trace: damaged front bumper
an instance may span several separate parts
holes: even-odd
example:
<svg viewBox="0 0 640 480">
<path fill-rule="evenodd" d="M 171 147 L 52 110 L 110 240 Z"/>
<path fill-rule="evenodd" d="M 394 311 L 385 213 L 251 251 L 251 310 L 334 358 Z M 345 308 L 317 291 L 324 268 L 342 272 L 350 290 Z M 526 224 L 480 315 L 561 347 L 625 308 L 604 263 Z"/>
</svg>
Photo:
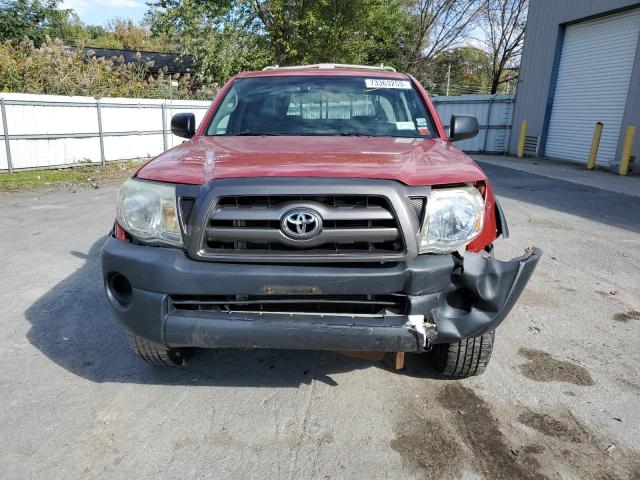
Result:
<svg viewBox="0 0 640 480">
<path fill-rule="evenodd" d="M 492 331 L 504 320 L 523 290 L 541 255 L 540 249 L 532 248 L 521 257 L 504 262 L 482 254 L 466 253 L 463 259 L 453 255 L 420 255 L 411 261 L 379 266 L 326 266 L 256 265 L 193 261 L 176 249 L 139 246 L 109 237 L 103 248 L 102 262 L 105 287 L 115 315 L 126 328 L 151 341 L 171 347 L 223 347 L 328 350 L 421 352 L 435 343 L 450 343 Z M 171 301 L 173 295 L 298 295 L 302 292 L 312 292 L 318 295 L 370 295 L 399 294 L 407 297 L 407 311 L 402 314 L 363 315 L 323 314 L 300 312 L 265 313 L 253 312 L 189 311 L 175 309 Z M 121 291 L 123 284 L 131 287 Z"/>
</svg>

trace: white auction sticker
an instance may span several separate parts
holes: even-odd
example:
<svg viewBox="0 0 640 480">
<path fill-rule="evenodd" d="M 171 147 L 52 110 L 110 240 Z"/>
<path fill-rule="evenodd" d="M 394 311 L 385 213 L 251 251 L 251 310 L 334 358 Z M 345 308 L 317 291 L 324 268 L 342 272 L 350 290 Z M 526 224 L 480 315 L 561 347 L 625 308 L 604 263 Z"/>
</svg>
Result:
<svg viewBox="0 0 640 480">
<path fill-rule="evenodd" d="M 414 122 L 410 121 L 398 121 L 397 123 L 396 121 L 396 126 L 397 130 L 415 130 L 415 126 Z"/>
<path fill-rule="evenodd" d="M 409 81 L 401 80 L 379 79 L 365 79 L 365 84 L 366 88 L 382 88 L 405 89 L 411 89 L 411 84 Z"/>
</svg>

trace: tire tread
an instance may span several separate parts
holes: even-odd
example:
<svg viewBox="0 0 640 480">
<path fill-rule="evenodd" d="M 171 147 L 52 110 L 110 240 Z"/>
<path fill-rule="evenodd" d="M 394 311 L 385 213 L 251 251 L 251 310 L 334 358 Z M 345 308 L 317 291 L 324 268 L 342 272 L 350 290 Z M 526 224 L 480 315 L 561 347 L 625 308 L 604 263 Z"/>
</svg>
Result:
<svg viewBox="0 0 640 480">
<path fill-rule="evenodd" d="M 158 366 L 172 366 L 181 364 L 180 357 L 177 351 L 149 341 L 135 334 L 128 332 L 128 337 L 130 346 L 133 352 L 140 358 L 151 365 Z"/>
<path fill-rule="evenodd" d="M 467 338 L 451 344 L 439 344 L 434 347 L 435 363 L 436 367 L 443 375 L 455 378 L 465 378 L 482 374 L 490 360 L 493 347 L 494 337 L 494 332 L 490 332 L 476 337 Z"/>
</svg>

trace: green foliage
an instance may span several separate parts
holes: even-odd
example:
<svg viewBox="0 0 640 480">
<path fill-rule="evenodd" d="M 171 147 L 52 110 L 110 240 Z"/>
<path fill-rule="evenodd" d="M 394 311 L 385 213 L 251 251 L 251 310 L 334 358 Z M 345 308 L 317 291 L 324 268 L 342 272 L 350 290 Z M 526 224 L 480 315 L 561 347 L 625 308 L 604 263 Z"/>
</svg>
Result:
<svg viewBox="0 0 640 480">
<path fill-rule="evenodd" d="M 171 43 L 166 35 L 152 35 L 149 29 L 145 26 L 136 24 L 130 19 L 117 18 L 107 22 L 106 27 L 101 34 L 94 37 L 86 42 L 87 46 L 98 48 L 117 48 L 129 50 L 171 52 L 175 51 L 174 45 Z M 117 46 L 106 46 L 108 45 L 119 45 Z"/>
<path fill-rule="evenodd" d="M 245 69 L 258 69 L 270 64 L 286 65 L 324 62 L 393 64 L 402 68 L 403 60 L 401 49 L 403 35 L 409 28 L 408 17 L 400 2 L 395 0 L 317 0 L 312 2 L 305 0 L 279 0 L 259 1 L 237 0 L 161 0 L 153 4 L 148 19 L 153 32 L 166 34 L 179 44 L 182 51 L 193 56 L 200 73 L 205 81 L 224 82 L 231 75 Z"/>
<path fill-rule="evenodd" d="M 255 2 L 253 13 L 264 29 L 266 42 L 273 54 L 275 61 L 283 65 L 329 61 L 351 63 L 381 62 L 395 60 L 396 39 L 401 37 L 403 30 L 407 27 L 403 23 L 405 18 L 398 2 L 379 0 L 343 1 L 329 0 L 319 0 L 314 2 L 282 0 L 272 0 L 268 2 Z M 389 59 L 389 46 L 393 52 Z"/>
<path fill-rule="evenodd" d="M 39 0 L 0 0 L 0 42 L 11 41 L 9 42 L 18 43 L 25 37 L 31 39 L 36 46 L 40 46 L 44 41 L 46 37 L 48 28 L 60 21 L 61 17 L 65 16 L 65 12 L 58 9 L 60 0 L 47 0 L 43 2 Z"/>
<path fill-rule="evenodd" d="M 431 85 L 425 85 L 430 88 L 431 93 L 443 95 L 446 93 L 447 76 L 450 67 L 449 95 L 455 95 L 477 93 L 488 93 L 491 86 L 492 69 L 490 56 L 483 50 L 472 47 L 462 47 L 438 54 L 429 66 L 432 80 Z"/>
<path fill-rule="evenodd" d="M 103 65 L 92 60 L 81 67 L 76 52 L 70 72 L 57 73 L 62 78 L 77 76 L 77 81 L 57 82 L 55 68 L 59 63 L 69 61 L 69 54 L 63 54 L 59 45 L 45 41 L 47 37 L 60 39 L 66 45 L 145 51 L 175 52 L 192 57 L 197 80 L 181 78 L 178 96 L 193 97 L 193 85 L 210 85 L 212 90 L 239 71 L 260 69 L 267 65 L 283 65 L 322 63 L 386 64 L 414 74 L 433 93 L 445 94 L 449 67 L 451 68 L 450 94 L 484 93 L 515 79 L 526 14 L 526 0 L 153 0 L 144 23 L 138 24 L 126 19 L 115 19 L 102 26 L 86 26 L 73 11 L 58 8 L 61 0 L 0 0 L 0 42 L 7 41 L 14 47 L 2 46 L 0 53 L 11 60 L 1 67 L 3 89 L 29 88 L 32 92 L 95 91 L 97 96 L 112 90 L 128 97 L 144 90 L 146 96 L 168 95 L 168 82 L 162 73 L 159 79 L 147 78 L 141 64 L 125 65 L 119 60 L 109 60 Z M 486 27 L 490 55 L 479 49 L 461 46 L 471 30 L 481 24 Z M 85 83 L 87 69 L 93 69 L 95 87 Z M 22 54 L 35 55 L 29 68 L 19 59 Z M 509 41 L 511 31 L 518 33 L 514 41 Z M 31 47 L 21 42 L 25 37 L 31 40 Z M 50 74 L 54 80 L 43 78 Z"/>
<path fill-rule="evenodd" d="M 83 45 L 95 48 L 105 48 L 152 51 L 171 52 L 175 50 L 174 46 L 165 35 L 152 35 L 149 29 L 142 25 L 138 25 L 128 19 L 117 18 L 106 23 L 106 27 L 85 25 L 73 10 L 59 8 L 60 0 L 0 0 L 0 42 L 9 41 L 15 45 L 27 37 L 38 47 L 44 43 L 46 37 L 59 38 L 67 45 Z"/>
<path fill-rule="evenodd" d="M 198 0 L 169 0 L 161 2 L 163 7 L 154 9 L 148 18 L 153 33 L 157 35 L 165 34 L 180 46 L 181 53 L 191 55 L 197 67 L 199 79 L 205 83 L 222 83 L 238 71 L 259 68 L 268 62 L 269 54 L 257 27 L 248 21 L 248 4 L 240 2 L 234 5 L 227 1 L 209 2 Z"/>
<path fill-rule="evenodd" d="M 74 49 L 65 48 L 60 39 L 52 40 L 46 38 L 42 47 L 37 47 L 27 38 L 15 46 L 8 42 L 0 45 L 0 91 L 40 94 L 122 97 L 211 99 L 215 92 L 215 87 L 203 88 L 193 92 L 191 79 L 188 74 L 169 77 L 162 72 L 156 78 L 147 76 L 145 66 L 140 62 L 125 63 L 122 57 L 109 59 L 86 56 L 80 48 Z"/>
<path fill-rule="evenodd" d="M 94 48 L 126 49 L 125 50 L 171 52 L 175 51 L 175 47 L 165 35 L 152 35 L 147 27 L 135 23 L 129 19 L 117 18 L 106 22 L 105 27 L 84 25 L 73 11 L 66 11 L 46 30 L 51 38 L 61 38 L 67 45 L 83 45 Z"/>
</svg>

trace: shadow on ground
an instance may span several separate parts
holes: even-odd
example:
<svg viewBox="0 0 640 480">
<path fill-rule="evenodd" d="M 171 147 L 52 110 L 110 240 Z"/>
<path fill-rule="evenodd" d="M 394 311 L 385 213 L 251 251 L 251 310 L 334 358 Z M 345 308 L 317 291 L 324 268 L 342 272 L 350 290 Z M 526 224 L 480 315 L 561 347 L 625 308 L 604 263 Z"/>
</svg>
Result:
<svg viewBox="0 0 640 480">
<path fill-rule="evenodd" d="M 633 196 L 612 192 L 578 184 L 511 169 L 479 161 L 478 163 L 490 178 L 497 196 L 501 196 L 555 210 L 577 216 L 582 218 L 635 232 L 640 234 L 640 198 Z"/>
<path fill-rule="evenodd" d="M 342 372 L 370 368 L 382 368 L 392 371 L 389 360 L 373 361 L 348 357 L 332 352 L 265 350 L 211 349 L 197 351 L 184 367 L 166 368 L 148 366 L 130 351 L 125 332 L 112 314 L 102 286 L 100 259 L 100 252 L 105 237 L 94 243 L 89 253 L 69 252 L 73 256 L 86 259 L 84 265 L 37 300 L 24 314 L 32 326 L 26 338 L 51 360 L 74 374 L 94 382 L 125 382 L 145 384 L 174 384 L 267 387 L 296 387 L 313 379 L 332 385 L 337 385 L 330 375 Z M 406 374 L 429 378 L 440 378 L 423 356 L 408 356 Z"/>
</svg>

